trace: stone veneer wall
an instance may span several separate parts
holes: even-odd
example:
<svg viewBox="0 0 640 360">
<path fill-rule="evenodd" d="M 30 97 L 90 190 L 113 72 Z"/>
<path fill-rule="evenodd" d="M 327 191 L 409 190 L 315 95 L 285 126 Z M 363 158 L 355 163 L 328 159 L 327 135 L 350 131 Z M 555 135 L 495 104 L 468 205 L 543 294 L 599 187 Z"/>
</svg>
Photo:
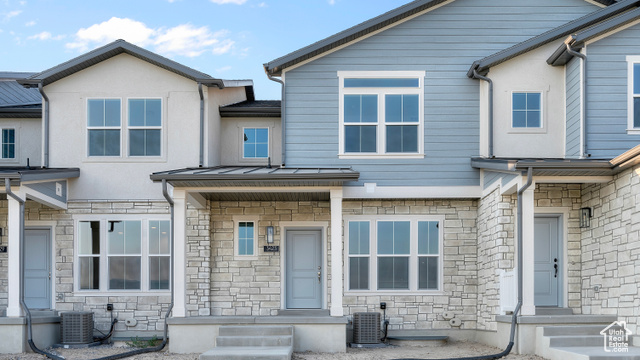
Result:
<svg viewBox="0 0 640 360">
<path fill-rule="evenodd" d="M 208 207 L 204 209 L 196 209 L 187 204 L 186 237 L 187 246 L 186 255 L 186 316 L 206 316 L 211 315 L 210 291 L 211 277 L 211 213 Z"/>
<path fill-rule="evenodd" d="M 478 216 L 478 329 L 497 331 L 497 325 L 494 316 L 499 314 L 500 306 L 500 281 L 499 277 L 500 271 L 512 271 L 514 266 L 515 248 L 514 242 L 515 236 L 515 218 L 517 207 L 517 199 L 515 195 L 500 195 L 500 189 L 496 187 L 494 191 L 479 201 Z"/>
<path fill-rule="evenodd" d="M 444 215 L 444 289 L 443 294 L 433 295 L 344 295 L 343 302 L 345 315 L 350 315 L 356 312 L 379 311 L 379 305 L 381 301 L 388 303 L 386 313 L 392 330 L 427 329 L 451 329 L 450 323 L 441 316 L 444 311 L 454 312 L 456 317 L 462 320 L 462 329 L 475 329 L 477 318 L 476 302 L 477 298 L 477 233 L 476 229 L 477 209 L 477 200 L 392 200 L 368 201 L 343 201 L 343 215 L 373 215 L 377 214 L 418 215 Z"/>
<path fill-rule="evenodd" d="M 236 315 L 276 315 L 281 306 L 281 253 L 264 253 L 266 226 L 275 226 L 274 245 L 282 247 L 282 235 L 279 228 L 281 221 L 321 221 L 330 223 L 330 203 L 319 201 L 302 201 L 298 202 L 268 201 L 239 202 L 235 201 L 211 201 L 211 226 L 213 233 L 211 253 L 211 315 L 231 316 Z M 239 215 L 250 215 L 258 217 L 258 255 L 255 259 L 244 260 L 234 256 L 234 224 L 233 217 Z M 327 229 L 326 239 L 328 272 L 330 268 L 330 229 Z M 330 300 L 330 293 L 326 296 Z"/>
<path fill-rule="evenodd" d="M 112 218 L 117 218 L 118 214 L 169 214 L 169 207 L 166 202 L 157 201 L 111 202 L 106 201 L 78 202 L 69 202 L 67 211 L 53 209 L 32 201 L 27 201 L 25 208 L 25 221 L 55 221 L 56 225 L 54 229 L 55 235 L 55 294 L 56 298 L 55 309 L 60 312 L 71 311 L 89 311 L 93 312 L 96 327 L 101 330 L 108 330 L 110 323 L 110 315 L 106 310 L 106 303 L 114 304 L 113 316 L 120 320 L 116 326 L 116 330 L 156 331 L 164 329 L 164 317 L 170 303 L 170 295 L 160 296 L 156 295 L 148 296 L 110 296 L 106 293 L 102 296 L 86 296 L 79 292 L 74 293 L 73 287 L 74 241 L 74 226 L 73 215 L 80 214 L 107 214 Z M 125 327 L 124 320 L 128 318 L 135 318 L 138 322 L 135 327 Z"/>
<path fill-rule="evenodd" d="M 534 202 L 536 209 L 541 208 L 550 208 L 569 209 L 569 215 L 568 219 L 564 219 L 567 225 L 567 234 L 563 234 L 561 241 L 565 244 L 567 263 L 567 280 L 568 288 L 564 291 L 568 297 L 567 301 L 568 307 L 573 309 L 574 314 L 578 314 L 582 313 L 581 302 L 581 234 L 581 230 L 579 226 L 580 218 L 580 208 L 582 207 L 581 190 L 582 184 L 537 184 L 534 194 Z"/>
<path fill-rule="evenodd" d="M 614 176 L 614 180 L 604 184 L 585 185 L 582 190 L 582 198 L 583 206 L 593 208 L 593 215 L 590 228 L 582 229 L 582 313 L 587 314 L 613 314 L 618 316 L 618 320 L 626 321 L 630 330 L 636 335 L 640 330 L 640 271 L 640 165 Z"/>
</svg>

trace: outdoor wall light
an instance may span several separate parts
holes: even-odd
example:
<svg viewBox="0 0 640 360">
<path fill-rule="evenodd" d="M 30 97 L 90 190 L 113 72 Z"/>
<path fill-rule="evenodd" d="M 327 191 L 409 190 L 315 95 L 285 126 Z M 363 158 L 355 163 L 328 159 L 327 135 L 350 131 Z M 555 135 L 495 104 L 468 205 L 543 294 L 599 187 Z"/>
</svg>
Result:
<svg viewBox="0 0 640 360">
<path fill-rule="evenodd" d="M 580 209 L 580 228 L 589 228 L 590 226 L 590 220 L 592 216 L 592 213 L 591 208 L 587 207 Z"/>
<path fill-rule="evenodd" d="M 268 244 L 272 244 L 274 241 L 274 227 L 272 226 L 267 226 L 266 229 L 266 236 L 267 242 Z"/>
</svg>

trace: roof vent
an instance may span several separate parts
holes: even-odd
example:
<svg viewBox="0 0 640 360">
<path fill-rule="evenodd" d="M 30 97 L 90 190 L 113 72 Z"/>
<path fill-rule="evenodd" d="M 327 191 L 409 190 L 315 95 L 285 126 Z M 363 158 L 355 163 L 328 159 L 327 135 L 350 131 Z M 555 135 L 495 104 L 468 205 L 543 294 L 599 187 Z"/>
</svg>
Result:
<svg viewBox="0 0 640 360">
<path fill-rule="evenodd" d="M 94 321 L 92 312 L 68 312 L 64 313 L 61 313 L 61 340 L 62 344 L 71 345 L 88 344 L 93 342 L 93 333 Z"/>
</svg>

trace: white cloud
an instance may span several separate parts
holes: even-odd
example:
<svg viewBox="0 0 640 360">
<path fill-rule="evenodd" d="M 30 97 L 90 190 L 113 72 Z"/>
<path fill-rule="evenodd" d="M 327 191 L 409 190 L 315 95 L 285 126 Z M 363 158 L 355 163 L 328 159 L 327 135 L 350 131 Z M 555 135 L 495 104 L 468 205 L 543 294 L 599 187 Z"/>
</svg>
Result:
<svg viewBox="0 0 640 360">
<path fill-rule="evenodd" d="M 16 10 L 4 13 L 3 12 L 2 18 L 4 22 L 8 21 L 12 18 L 17 16 L 21 14 L 23 12 L 20 10 Z"/>
<path fill-rule="evenodd" d="M 26 23 L 25 24 L 26 27 L 30 27 L 36 25 L 36 21 L 30 21 Z"/>
<path fill-rule="evenodd" d="M 219 68 L 215 70 L 215 73 L 221 73 L 230 71 L 233 68 L 230 66 L 226 66 Z"/>
<path fill-rule="evenodd" d="M 226 4 L 233 4 L 240 5 L 244 4 L 247 0 L 209 0 L 212 2 L 216 4 L 221 4 L 219 5 Z"/>
<path fill-rule="evenodd" d="M 334 5 L 336 1 L 337 0 L 328 0 L 329 5 Z"/>
<path fill-rule="evenodd" d="M 44 31 L 42 32 L 28 37 L 28 39 L 47 40 L 52 38 L 52 34 L 46 31 Z"/>
<path fill-rule="evenodd" d="M 209 51 L 217 55 L 228 53 L 233 48 L 234 42 L 228 38 L 229 32 L 225 30 L 213 32 L 206 26 L 198 27 L 191 24 L 183 24 L 170 28 L 160 28 L 156 29 L 148 27 L 143 23 L 131 19 L 114 17 L 110 20 L 81 29 L 76 33 L 74 41 L 67 43 L 66 48 L 81 51 L 86 51 L 90 48 L 100 46 L 118 39 L 122 39 L 143 47 L 154 46 L 157 52 L 167 55 L 178 55 L 190 57 L 195 57 Z"/>
<path fill-rule="evenodd" d="M 269 6 L 267 4 L 266 2 L 262 2 L 258 4 L 257 7 L 261 8 L 265 8 Z"/>
</svg>

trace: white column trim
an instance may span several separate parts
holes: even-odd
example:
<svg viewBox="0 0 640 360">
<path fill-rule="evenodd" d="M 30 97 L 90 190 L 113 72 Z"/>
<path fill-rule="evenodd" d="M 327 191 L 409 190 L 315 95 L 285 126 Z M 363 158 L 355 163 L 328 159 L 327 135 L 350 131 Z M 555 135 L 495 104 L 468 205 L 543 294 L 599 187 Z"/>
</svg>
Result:
<svg viewBox="0 0 640 360">
<path fill-rule="evenodd" d="M 522 194 L 523 228 L 523 290 L 523 302 L 521 315 L 535 315 L 534 292 L 534 267 L 535 263 L 534 252 L 534 218 L 535 214 L 534 197 L 535 182 Z"/>
<path fill-rule="evenodd" d="M 8 306 L 6 312 L 7 317 L 21 317 L 23 313 L 20 303 L 20 262 L 21 258 L 20 249 L 20 203 L 8 195 L 8 218 L 7 223 L 8 237 L 8 252 L 11 256 L 8 256 Z M 16 189 L 14 193 L 24 201 L 25 197 L 22 191 Z"/>
<path fill-rule="evenodd" d="M 342 302 L 343 294 L 343 270 L 342 227 L 342 207 L 343 193 L 342 189 L 330 189 L 331 223 L 331 300 L 330 315 L 338 317 L 344 315 Z"/>
<path fill-rule="evenodd" d="M 187 196 L 186 191 L 174 189 L 173 193 L 174 209 L 174 256 L 173 261 L 174 283 L 172 284 L 174 293 L 174 306 L 172 312 L 173 317 L 186 317 L 186 224 L 186 217 L 187 211 L 186 207 L 187 201 Z"/>
</svg>

